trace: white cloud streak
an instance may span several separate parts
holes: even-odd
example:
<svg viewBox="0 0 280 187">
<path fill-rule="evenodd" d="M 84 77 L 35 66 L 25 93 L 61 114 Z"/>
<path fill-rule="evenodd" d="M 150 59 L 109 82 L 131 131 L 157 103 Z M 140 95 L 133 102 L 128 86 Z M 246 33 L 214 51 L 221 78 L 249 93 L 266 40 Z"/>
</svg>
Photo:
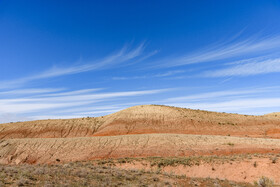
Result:
<svg viewBox="0 0 280 187">
<path fill-rule="evenodd" d="M 124 108 L 123 106 L 117 105 L 110 104 L 109 106 L 103 105 L 105 106 L 95 106 L 79 107 L 67 109 L 62 110 L 64 111 L 58 112 L 61 113 L 76 113 L 74 114 L 79 113 L 86 113 L 90 111 L 95 112 L 109 110 L 120 110 Z"/>
<path fill-rule="evenodd" d="M 253 112 L 251 111 L 255 111 L 258 109 L 272 108 L 276 108 L 280 109 L 280 97 L 275 97 L 277 98 L 254 98 L 248 99 L 250 98 L 244 99 L 240 99 L 227 101 L 219 102 L 213 102 L 193 103 L 169 103 L 169 105 L 173 106 L 190 108 L 195 109 L 199 109 L 212 111 L 225 112 L 234 112 L 248 114 Z M 262 111 L 260 114 L 264 114 Z"/>
<path fill-rule="evenodd" d="M 18 115 L 13 113 L 3 113 L 5 114 L 0 114 L 0 123 L 7 123 L 11 122 L 24 121 L 28 121 L 34 118 L 25 117 L 27 116 Z"/>
<path fill-rule="evenodd" d="M 4 81 L 0 82 L 0 89 L 10 88 L 19 86 L 25 83 L 36 80 L 56 77 L 65 75 L 69 75 L 74 74 L 90 71 L 106 68 L 112 68 L 113 65 L 120 64 L 136 58 L 140 57 L 144 58 L 141 56 L 145 47 L 143 42 L 139 46 L 131 50 L 129 50 L 127 46 L 121 49 L 118 53 L 114 54 L 108 56 L 103 59 L 99 60 L 89 63 L 81 65 L 75 65 L 68 67 L 54 67 L 48 70 L 42 72 L 36 75 L 24 77 L 19 79 L 7 81 Z M 147 56 L 150 57 L 150 54 Z"/>
<path fill-rule="evenodd" d="M 263 111 L 258 114 L 264 114 L 264 111 L 275 109 L 278 111 L 280 110 L 280 97 L 277 96 L 280 94 L 280 87 L 274 86 L 276 87 L 251 88 L 246 89 L 248 90 L 228 90 L 202 93 L 191 95 L 179 97 L 175 97 L 171 98 L 161 101 L 161 104 L 163 104 L 180 107 L 213 111 L 224 112 L 232 112 L 250 114 L 257 114 L 257 111 Z"/>
<path fill-rule="evenodd" d="M 139 79 L 155 78 L 169 77 L 174 75 L 181 74 L 185 72 L 184 70 L 176 70 L 172 71 L 169 71 L 162 73 L 155 74 L 149 75 L 136 76 L 128 77 L 114 77 L 111 79 L 116 80 L 124 80 Z"/>
<path fill-rule="evenodd" d="M 35 120 L 51 119 L 66 119 L 81 118 L 86 116 L 80 115 L 36 115 L 34 116 L 30 116 L 30 119 Z"/>
<path fill-rule="evenodd" d="M 245 63 L 241 63 L 230 67 L 228 68 L 210 71 L 203 73 L 203 76 L 210 77 L 218 77 L 237 76 L 247 76 L 254 75 L 271 73 L 275 73 L 280 72 L 280 58 L 275 58 L 277 59 L 268 59 L 261 61 L 259 61 L 257 60 Z"/>
<path fill-rule="evenodd" d="M 245 55 L 257 55 L 273 52 L 279 51 L 280 47 L 280 36 L 275 36 L 273 37 L 268 37 L 260 39 L 254 39 L 253 37 L 249 39 L 233 43 L 228 44 L 224 42 L 222 43 L 207 47 L 208 48 L 200 49 L 199 51 L 190 53 L 184 56 L 172 58 L 160 61 L 157 66 L 166 67 L 180 66 L 185 65 L 197 63 L 210 62 L 219 60 L 223 60 L 237 57 L 241 57 Z"/>
<path fill-rule="evenodd" d="M 38 94 L 47 93 L 58 92 L 64 90 L 63 88 L 53 89 L 55 88 L 45 88 L 43 89 L 20 89 L 5 91 L 0 92 L 0 96 L 3 95 L 15 95 L 32 94 Z"/>
<path fill-rule="evenodd" d="M 63 108 L 74 107 L 86 105 L 103 101 L 107 101 L 111 99 L 129 97 L 133 97 L 164 92 L 169 90 L 162 89 L 160 90 L 148 90 L 134 91 L 118 92 L 100 93 L 96 94 L 92 93 L 82 94 L 78 94 L 74 93 L 73 95 L 59 96 L 41 97 L 40 96 L 32 98 L 26 98 L 4 99 L 0 99 L 0 113 L 14 113 L 18 114 L 23 113 L 38 112 L 42 110 L 60 110 Z"/>
<path fill-rule="evenodd" d="M 165 100 L 166 102 L 187 101 L 199 101 L 203 100 L 216 99 L 231 96 L 229 97 L 238 96 L 248 96 L 262 93 L 261 94 L 279 90 L 280 87 L 265 87 L 263 88 L 253 88 L 245 90 L 229 90 L 212 92 L 202 93 L 190 95 L 186 96 L 169 98 Z"/>
<path fill-rule="evenodd" d="M 76 95 L 88 93 L 95 92 L 102 90 L 104 89 L 102 88 L 95 88 L 93 89 L 84 89 L 72 91 L 66 92 L 55 93 L 51 93 L 46 95 L 40 95 L 40 97 L 45 96 L 49 97 L 54 96 L 63 96 Z"/>
</svg>

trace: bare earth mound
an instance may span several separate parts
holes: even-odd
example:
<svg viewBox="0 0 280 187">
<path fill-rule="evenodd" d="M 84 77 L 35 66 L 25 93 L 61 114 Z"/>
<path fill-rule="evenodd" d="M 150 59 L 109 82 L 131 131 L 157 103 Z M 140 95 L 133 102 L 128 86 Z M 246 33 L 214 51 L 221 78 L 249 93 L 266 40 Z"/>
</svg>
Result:
<svg viewBox="0 0 280 187">
<path fill-rule="evenodd" d="M 253 155 L 257 154 L 278 156 L 280 152 L 280 119 L 277 113 L 260 116 L 253 116 L 212 112 L 155 105 L 143 105 L 129 108 L 103 117 L 60 120 L 41 120 L 37 121 L 0 124 L 0 164 L 8 164 L 12 165 L 23 164 L 57 164 L 81 161 L 112 159 L 160 157 L 167 158 L 187 158 L 191 156 L 215 156 L 222 157 L 226 155 Z M 214 165 L 204 164 L 186 169 L 180 168 L 182 166 L 169 166 L 165 168 L 166 172 L 174 171 L 174 173 L 191 177 L 207 177 L 228 179 L 239 182 L 252 182 L 262 175 L 268 175 L 274 178 L 280 177 L 274 173 L 267 172 L 270 166 L 276 171 L 279 165 L 273 165 L 263 164 L 263 168 L 252 166 L 251 162 L 247 167 L 245 161 L 239 163 Z M 231 175 L 235 167 L 248 172 L 246 175 Z M 123 165 L 122 167 L 134 168 L 131 165 Z M 256 160 L 260 162 L 267 162 L 267 160 Z M 279 179 L 274 179 L 276 183 L 280 183 Z M 139 169 L 147 169 L 145 165 Z"/>
<path fill-rule="evenodd" d="M 251 137 L 276 138 L 280 138 L 280 117 L 275 117 L 275 115 L 254 116 L 234 114 L 221 113 L 164 106 L 154 105 L 142 105 L 129 108 L 106 116 L 93 118 L 86 118 L 63 120 L 43 120 L 27 122 L 23 122 L 4 124 L 0 124 L 0 139 L 23 138 L 55 138 L 78 137 L 107 136 L 134 134 L 166 133 L 181 134 L 221 135 L 227 136 L 228 135 L 234 136 Z"/>
</svg>

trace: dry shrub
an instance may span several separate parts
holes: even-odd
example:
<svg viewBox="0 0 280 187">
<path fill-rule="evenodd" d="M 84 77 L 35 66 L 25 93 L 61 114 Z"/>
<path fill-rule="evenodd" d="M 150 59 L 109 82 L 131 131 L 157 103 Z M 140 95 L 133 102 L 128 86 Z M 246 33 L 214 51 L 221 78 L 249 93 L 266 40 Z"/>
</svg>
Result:
<svg viewBox="0 0 280 187">
<path fill-rule="evenodd" d="M 260 187 L 273 187 L 274 185 L 274 184 L 273 180 L 272 180 L 268 178 L 263 176 L 263 177 L 260 178 L 258 182 L 256 182 L 254 183 Z"/>
</svg>

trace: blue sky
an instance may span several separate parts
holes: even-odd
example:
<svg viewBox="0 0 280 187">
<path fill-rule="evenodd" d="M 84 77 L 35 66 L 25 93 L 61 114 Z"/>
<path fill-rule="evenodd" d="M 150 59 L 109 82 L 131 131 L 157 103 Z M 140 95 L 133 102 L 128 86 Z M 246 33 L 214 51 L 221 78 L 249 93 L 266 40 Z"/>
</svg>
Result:
<svg viewBox="0 0 280 187">
<path fill-rule="evenodd" d="M 219 0 L 147 1 L 143 0 L 97 1 L 40 1 L 36 0 L 22 1 L 1 0 L 0 8 L 0 122 L 21 121 L 39 119 L 84 117 L 105 115 L 134 105 L 145 104 L 162 104 L 196 109 L 257 115 L 280 111 L 280 0 Z"/>
</svg>

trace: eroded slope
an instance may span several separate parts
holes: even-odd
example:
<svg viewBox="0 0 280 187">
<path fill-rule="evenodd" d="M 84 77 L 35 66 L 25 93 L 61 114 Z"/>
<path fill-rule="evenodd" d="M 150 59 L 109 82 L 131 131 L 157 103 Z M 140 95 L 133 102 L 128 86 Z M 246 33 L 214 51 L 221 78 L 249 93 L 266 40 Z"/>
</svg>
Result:
<svg viewBox="0 0 280 187">
<path fill-rule="evenodd" d="M 223 135 L 251 137 L 280 138 L 280 118 L 273 115 L 255 116 L 221 113 L 172 107 L 155 105 L 142 105 L 129 108 L 103 117 L 91 118 L 86 118 L 63 120 L 45 120 L 26 122 L 4 124 L 0 124 L 0 139 L 21 138 L 55 138 L 78 137 L 107 136 L 117 135 L 136 134 L 164 133 L 185 134 Z"/>
<path fill-rule="evenodd" d="M 12 123 L 4 124 L 0 124 L 0 139 L 23 138 L 55 138 L 78 137 L 86 137 L 93 136 L 97 132 L 98 128 L 102 125 L 104 121 L 104 117 L 99 117 L 95 118 L 86 118 L 68 119 L 46 120 L 42 120 L 23 122 Z"/>
<path fill-rule="evenodd" d="M 106 119 L 103 124 L 94 135 L 97 136 L 103 136 L 127 134 L 136 134 L 159 133 L 191 134 L 218 135 L 225 135 L 249 137 L 263 137 L 280 138 L 280 118 L 277 118 L 269 116 L 254 116 L 234 114 L 222 113 L 188 109 L 173 107 L 154 105 L 142 105 L 132 107 L 110 115 Z"/>
<path fill-rule="evenodd" d="M 41 163 L 70 162 L 68 161 L 83 161 L 102 158 L 146 157 L 155 156 L 167 157 L 197 155 L 227 155 L 241 153 L 276 153 L 280 151 L 280 139 L 246 138 L 221 136 L 170 134 L 146 134 L 144 135 L 131 135 L 109 136 L 94 137 L 72 138 L 44 138 L 8 139 L 0 141 L 0 164 Z"/>
</svg>

